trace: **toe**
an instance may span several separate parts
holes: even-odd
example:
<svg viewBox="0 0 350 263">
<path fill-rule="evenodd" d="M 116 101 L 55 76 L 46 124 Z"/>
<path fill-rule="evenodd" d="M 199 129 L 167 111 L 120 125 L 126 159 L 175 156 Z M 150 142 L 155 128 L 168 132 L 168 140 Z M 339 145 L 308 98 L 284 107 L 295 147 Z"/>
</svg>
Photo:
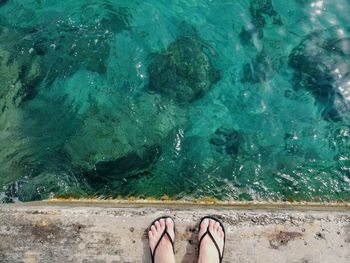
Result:
<svg viewBox="0 0 350 263">
<path fill-rule="evenodd" d="M 225 234 L 224 233 L 221 229 L 220 234 L 220 238 L 223 239 Z"/>
<path fill-rule="evenodd" d="M 160 228 L 164 228 L 165 226 L 165 220 L 163 218 L 159 220 L 160 226 Z"/>
<path fill-rule="evenodd" d="M 198 239 L 200 239 L 202 236 L 206 231 L 209 225 L 209 221 L 206 217 L 206 219 L 204 219 L 201 223 L 199 227 Z"/>
<path fill-rule="evenodd" d="M 171 218 L 167 218 L 166 221 L 166 225 L 169 230 L 172 230 L 174 227 L 174 223 L 172 219 Z"/>
<path fill-rule="evenodd" d="M 151 230 L 148 232 L 148 238 L 151 239 L 153 238 L 153 234 Z"/>
<path fill-rule="evenodd" d="M 156 221 L 154 224 L 156 229 L 157 229 L 158 232 L 160 229 L 160 225 L 159 221 Z"/>
<path fill-rule="evenodd" d="M 220 223 L 219 222 L 215 222 L 214 227 L 214 231 L 217 231 L 218 232 L 220 225 Z"/>
<path fill-rule="evenodd" d="M 222 238 L 224 235 L 224 233 L 222 228 L 221 225 L 218 229 L 218 233 L 220 238 Z"/>
<path fill-rule="evenodd" d="M 151 227 L 151 231 L 153 234 L 154 236 L 157 232 L 157 230 L 155 226 L 156 225 L 152 225 Z"/>
<path fill-rule="evenodd" d="M 165 224 L 167 228 L 167 230 L 170 235 L 172 240 L 174 241 L 175 236 L 174 229 L 174 222 L 171 218 L 167 218 L 165 221 Z"/>
<path fill-rule="evenodd" d="M 209 232 L 210 230 L 213 234 L 215 223 L 215 221 L 211 219 L 209 221 Z"/>
<path fill-rule="evenodd" d="M 221 226 L 219 226 L 217 231 L 218 231 L 219 234 L 223 233 L 223 230 Z"/>
</svg>

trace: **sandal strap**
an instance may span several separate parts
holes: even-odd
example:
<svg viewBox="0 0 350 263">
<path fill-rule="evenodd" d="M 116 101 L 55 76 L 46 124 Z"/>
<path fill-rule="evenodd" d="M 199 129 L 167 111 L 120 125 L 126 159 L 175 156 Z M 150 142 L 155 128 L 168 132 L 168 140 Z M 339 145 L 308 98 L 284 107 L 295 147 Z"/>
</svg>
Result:
<svg viewBox="0 0 350 263">
<path fill-rule="evenodd" d="M 166 234 L 172 246 L 173 251 L 175 254 L 174 242 L 171 237 L 168 231 L 167 226 L 165 226 L 165 228 L 156 245 L 153 251 L 150 248 L 151 252 L 152 262 L 154 263 L 155 261 L 155 253 L 161 241 L 164 237 Z"/>
<path fill-rule="evenodd" d="M 221 251 L 215 239 L 212 234 L 209 230 L 209 228 L 208 226 L 206 232 L 202 235 L 199 241 L 199 248 L 200 248 L 202 240 L 203 240 L 206 235 L 210 235 L 209 236 L 214 244 L 218 252 L 219 256 L 219 262 L 221 263 L 223 258 L 223 254 L 222 256 Z"/>
</svg>

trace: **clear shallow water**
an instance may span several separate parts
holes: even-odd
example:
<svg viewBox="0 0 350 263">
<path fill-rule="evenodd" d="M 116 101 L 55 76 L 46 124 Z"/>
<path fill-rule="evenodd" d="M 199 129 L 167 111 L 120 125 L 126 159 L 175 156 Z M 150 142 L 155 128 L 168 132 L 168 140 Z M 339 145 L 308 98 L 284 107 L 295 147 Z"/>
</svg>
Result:
<svg viewBox="0 0 350 263">
<path fill-rule="evenodd" d="M 188 1 L 143 1 L 87 0 L 83 1 L 23 0 L 0 1 L 0 197 L 3 201 L 43 199 L 55 195 L 160 197 L 164 195 L 180 198 L 213 197 L 226 200 L 301 200 L 322 201 L 350 199 L 350 114 L 350 63 L 350 4 L 347 0 L 328 1 L 294 0 Z"/>
</svg>

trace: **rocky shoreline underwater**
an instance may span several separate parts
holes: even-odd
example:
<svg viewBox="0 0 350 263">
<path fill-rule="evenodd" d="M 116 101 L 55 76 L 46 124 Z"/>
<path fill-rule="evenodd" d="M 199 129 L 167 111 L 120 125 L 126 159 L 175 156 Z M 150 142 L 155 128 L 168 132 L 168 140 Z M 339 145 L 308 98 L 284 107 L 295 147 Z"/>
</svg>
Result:
<svg viewBox="0 0 350 263">
<path fill-rule="evenodd" d="M 312 21 L 311 10 L 326 12 L 321 1 L 295 0 L 282 12 L 283 1 L 262 0 L 240 1 L 225 4 L 206 1 L 191 5 L 182 1 L 144 3 L 104 0 L 68 1 L 62 4 L 51 1 L 8 1 L 0 2 L 0 202 L 40 200 L 55 196 L 96 197 L 137 196 L 141 198 L 169 195 L 177 198 L 209 196 L 224 200 L 263 200 L 350 201 L 350 121 L 350 28 L 342 25 L 348 19 L 343 11 L 340 21 L 323 25 L 321 20 Z M 333 18 L 337 6 L 327 2 L 329 15 Z"/>
</svg>

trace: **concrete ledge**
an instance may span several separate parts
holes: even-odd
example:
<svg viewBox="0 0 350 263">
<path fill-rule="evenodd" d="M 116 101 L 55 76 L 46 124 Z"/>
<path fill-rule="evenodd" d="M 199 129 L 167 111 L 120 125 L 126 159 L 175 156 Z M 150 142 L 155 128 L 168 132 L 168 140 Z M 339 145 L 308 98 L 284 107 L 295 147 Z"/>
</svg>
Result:
<svg viewBox="0 0 350 263">
<path fill-rule="evenodd" d="M 146 203 L 114 202 L 40 202 L 34 203 L 0 205 L 0 262 L 150 262 L 145 230 L 153 219 L 162 215 L 170 215 L 175 218 L 177 230 L 176 254 L 177 262 L 196 262 L 196 224 L 202 216 L 210 214 L 221 218 L 227 228 L 227 240 L 224 262 L 350 262 L 350 213 L 348 205 L 318 206 L 287 205 L 259 204 L 245 206 L 214 204 L 210 205 L 200 204 L 187 204 L 176 202 L 150 202 Z"/>
<path fill-rule="evenodd" d="M 59 204 L 65 203 L 72 205 L 84 205 L 89 206 L 93 205 L 114 206 L 128 206 L 132 205 L 153 206 L 158 206 L 173 208 L 185 207 L 206 208 L 211 207 L 233 209 L 245 209 L 250 210 L 263 209 L 261 210 L 271 209 L 275 210 L 280 209 L 303 210 L 313 210 L 320 211 L 318 210 L 339 211 L 343 210 L 346 211 L 350 211 L 350 202 L 308 202 L 304 201 L 298 202 L 282 202 L 254 201 L 222 201 L 210 198 L 184 200 L 180 199 L 179 200 L 163 199 L 137 199 L 133 198 L 123 199 L 83 199 L 85 198 L 77 199 L 72 198 L 58 199 L 53 198 L 45 201 L 44 203 Z M 38 205 L 43 202 L 35 202 Z"/>
</svg>

